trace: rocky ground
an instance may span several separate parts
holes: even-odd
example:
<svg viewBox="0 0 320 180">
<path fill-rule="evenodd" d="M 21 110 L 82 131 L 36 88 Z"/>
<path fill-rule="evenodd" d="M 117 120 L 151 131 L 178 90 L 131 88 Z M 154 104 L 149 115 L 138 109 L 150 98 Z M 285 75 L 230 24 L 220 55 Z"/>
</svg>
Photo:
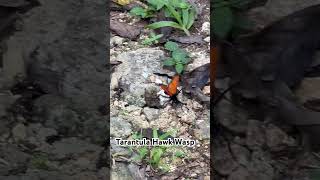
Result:
<svg viewBox="0 0 320 180">
<path fill-rule="evenodd" d="M 108 126 L 106 111 L 107 93 L 108 86 L 107 81 L 107 71 L 105 58 L 106 50 L 106 35 L 101 29 L 105 23 L 105 0 L 85 1 L 69 0 L 63 1 L 39 0 L 33 8 L 26 12 L 19 12 L 17 19 L 9 29 L 10 33 L 1 36 L 1 70 L 0 79 L 1 83 L 0 98 L 0 179 L 13 180 L 38 180 L 42 179 L 67 180 L 73 179 L 94 180 L 105 180 L 108 176 L 108 167 L 106 137 Z M 19 7 L 32 1 L 21 1 L 0 2 L 0 6 L 4 9 L 8 6 L 12 8 Z M 11 16 L 9 10 L 7 14 L 0 14 Z"/>
<path fill-rule="evenodd" d="M 186 105 L 175 105 L 170 102 L 164 106 L 160 106 L 160 99 L 148 99 L 148 94 L 156 93 L 161 91 L 159 82 L 166 84 L 169 80 L 168 78 L 155 75 L 157 73 L 173 75 L 175 73 L 164 69 L 162 63 L 167 55 L 162 45 L 146 46 L 142 44 L 142 40 L 149 34 L 150 30 L 144 29 L 136 40 L 131 40 L 121 37 L 115 33 L 111 34 L 110 46 L 111 46 L 110 52 L 111 62 L 118 62 L 122 63 L 114 67 L 112 74 L 111 83 L 110 124 L 112 167 L 112 179 L 206 179 L 210 179 L 210 170 L 209 166 L 210 160 L 210 126 L 209 121 L 210 115 L 208 107 L 203 105 L 192 98 L 180 93 L 178 98 Z M 115 143 L 114 138 L 130 139 L 135 132 L 140 132 L 140 129 L 151 129 L 154 128 L 166 132 L 173 130 L 175 132 L 172 136 L 196 140 L 197 144 L 195 147 L 177 148 L 185 153 L 185 156 L 174 160 L 167 156 L 162 157 L 163 161 L 171 168 L 166 172 L 155 168 L 145 161 L 135 161 L 136 152 L 124 147 L 118 147 Z M 179 46 L 189 52 L 192 60 L 185 71 L 190 71 L 202 65 L 210 62 L 209 55 L 209 1 L 194 1 L 202 11 L 194 27 L 191 31 L 193 35 L 202 35 L 203 44 L 183 44 L 179 43 Z M 139 27 L 144 26 L 146 22 L 138 19 L 125 12 L 112 11 L 111 14 L 111 21 L 124 22 Z M 204 93 L 209 93 L 209 86 L 204 89 Z"/>
<path fill-rule="evenodd" d="M 293 127 L 280 122 L 273 121 L 272 117 L 263 117 L 262 120 L 252 118 L 252 112 L 249 105 L 241 104 L 234 104 L 230 99 L 230 94 L 217 105 L 214 111 L 215 118 L 219 120 L 221 126 L 218 130 L 217 136 L 214 141 L 215 143 L 210 146 L 214 148 L 214 159 L 215 179 L 220 180 L 224 179 L 231 180 L 269 180 L 274 179 L 289 180 L 312 180 L 312 174 L 319 171 L 319 167 L 320 163 L 318 154 L 309 150 L 301 144 L 303 141 L 300 133 Z M 248 13 L 248 17 L 255 22 L 257 29 L 261 28 L 276 20 L 297 10 L 320 3 L 320 1 L 310 1 L 296 0 L 284 1 L 268 0 L 266 5 L 252 9 Z M 308 100 L 320 98 L 319 93 L 320 82 L 318 77 L 312 78 L 305 78 L 296 93 L 302 104 Z M 229 79 L 218 79 L 216 85 L 220 88 L 225 88 L 224 83 L 225 85 Z M 319 58 L 315 57 L 317 63 Z"/>
</svg>

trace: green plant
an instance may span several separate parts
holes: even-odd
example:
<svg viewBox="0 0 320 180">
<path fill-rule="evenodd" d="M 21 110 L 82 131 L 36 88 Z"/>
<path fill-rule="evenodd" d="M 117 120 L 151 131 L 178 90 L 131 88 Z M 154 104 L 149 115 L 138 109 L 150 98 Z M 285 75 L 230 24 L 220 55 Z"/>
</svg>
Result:
<svg viewBox="0 0 320 180">
<path fill-rule="evenodd" d="M 48 156 L 47 156 L 43 154 L 37 154 L 33 156 L 30 162 L 32 167 L 39 169 L 41 169 L 48 170 L 49 168 L 48 163 L 49 161 Z"/>
<path fill-rule="evenodd" d="M 163 27 L 171 27 L 176 28 L 182 30 L 189 36 L 190 34 L 189 30 L 192 26 L 195 20 L 196 14 L 196 9 L 190 4 L 184 0 L 148 0 L 148 6 L 147 8 L 137 7 L 133 8 L 130 12 L 131 14 L 145 18 L 155 17 L 155 13 L 160 10 L 163 9 L 166 17 L 172 18 L 176 20 L 174 21 L 161 21 L 153 23 L 147 26 L 148 28 L 153 29 L 157 29 Z"/>
<path fill-rule="evenodd" d="M 164 155 L 167 153 L 167 148 L 169 147 L 163 146 L 156 146 L 150 147 L 142 146 L 144 147 L 139 147 L 135 148 L 138 155 L 136 158 L 136 160 L 144 160 L 149 163 L 152 167 L 157 168 L 165 172 L 169 171 L 170 169 L 169 165 L 164 163 L 163 160 Z M 158 134 L 158 130 L 157 129 L 153 129 L 152 132 L 153 135 L 152 136 L 153 138 L 157 138 L 160 140 L 164 140 L 166 139 L 174 133 L 170 131 L 165 133 L 161 135 Z M 142 135 L 136 132 L 132 136 L 133 139 L 142 139 Z"/>
<path fill-rule="evenodd" d="M 189 59 L 187 52 L 179 48 L 178 44 L 170 41 L 168 41 L 165 45 L 165 49 L 169 50 L 171 53 L 171 57 L 165 60 L 163 64 L 165 65 L 163 66 L 174 66 L 177 73 L 180 74 L 182 73 L 184 69 L 186 64 L 190 61 L 190 57 Z"/>
<path fill-rule="evenodd" d="M 241 12 L 248 9 L 248 6 L 251 1 L 252 0 L 214 0 L 211 7 L 213 12 L 212 15 L 211 19 L 212 23 L 211 22 L 212 31 L 214 34 L 220 38 L 225 39 L 230 33 L 234 36 L 236 36 L 242 32 L 248 30 L 252 27 L 252 23 L 241 14 Z"/>
<path fill-rule="evenodd" d="M 192 5 L 188 3 L 184 0 L 152 0 L 157 2 L 158 3 L 158 7 L 164 7 L 164 10 L 167 17 L 175 18 L 176 22 L 172 21 L 161 21 L 153 23 L 147 26 L 148 28 L 155 29 L 163 27 L 171 27 L 176 28 L 182 30 L 189 36 L 190 34 L 189 30 L 192 26 L 195 20 L 196 14 L 196 9 Z"/>
<path fill-rule="evenodd" d="M 139 16 L 142 18 L 146 18 L 155 17 L 155 12 L 156 14 L 157 9 L 152 6 L 148 6 L 147 8 L 143 8 L 139 6 L 140 7 L 135 7 L 130 10 L 130 12 L 132 15 Z"/>
<path fill-rule="evenodd" d="M 185 157 L 185 153 L 184 152 L 179 150 L 180 151 L 176 151 L 174 155 L 177 157 L 181 158 Z"/>
<path fill-rule="evenodd" d="M 153 32 L 151 32 L 149 37 L 147 38 L 143 41 L 142 42 L 143 45 L 147 45 L 151 46 L 150 45 L 159 43 L 159 39 L 164 36 L 162 35 L 164 34 L 159 34 L 157 35 Z"/>
</svg>

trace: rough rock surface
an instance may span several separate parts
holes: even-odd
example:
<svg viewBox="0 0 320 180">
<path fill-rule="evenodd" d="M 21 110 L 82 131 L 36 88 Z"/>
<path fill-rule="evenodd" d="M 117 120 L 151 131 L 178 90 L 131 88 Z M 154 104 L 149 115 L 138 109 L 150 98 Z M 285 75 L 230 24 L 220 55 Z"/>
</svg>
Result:
<svg viewBox="0 0 320 180">
<path fill-rule="evenodd" d="M 22 14 L 12 30 L 19 30 L 10 32 L 8 37 L 1 39 L 1 45 L 0 58 L 2 62 L 0 76 L 0 179 L 18 180 L 22 179 L 29 180 L 51 179 L 56 180 L 106 180 L 108 175 L 109 161 L 107 160 L 105 143 L 106 139 L 108 117 L 101 113 L 101 106 L 107 103 L 108 71 L 106 67 L 106 32 L 101 30 L 105 23 L 105 1 L 99 0 L 89 0 L 83 1 L 71 0 L 61 1 L 39 0 L 39 5 Z M 3 6 L 14 8 L 28 1 L 11 1 Z"/>
<path fill-rule="evenodd" d="M 311 179 L 309 167 L 317 167 L 320 163 L 307 146 L 308 142 L 303 140 L 303 134 L 295 130 L 295 128 L 281 122 L 281 118 L 275 117 L 264 110 L 256 112 L 252 111 L 249 105 L 256 106 L 255 102 L 238 102 L 236 97 L 227 94 L 225 99 L 221 100 L 215 109 L 214 114 L 220 126 L 215 139 L 213 162 L 219 162 L 214 164 L 214 168 L 216 172 L 214 179 L 219 180 L 225 179 L 230 180 L 250 180 L 259 179 L 263 180 L 278 179 L 304 179 L 308 180 Z M 257 30 L 264 27 L 272 22 L 293 12 L 313 5 L 320 4 L 319 0 L 310 1 L 298 0 L 282 1 L 272 0 L 268 0 L 265 5 L 256 7 L 249 10 L 248 17 L 253 21 L 256 26 Z M 309 77 L 304 79 L 298 88 L 295 93 L 302 104 L 311 100 L 315 100 L 320 99 L 319 92 L 319 77 Z M 220 79 L 216 84 L 219 89 L 225 89 L 225 83 L 229 83 L 224 79 Z M 319 65 L 319 57 L 317 57 L 315 66 Z M 224 159 L 230 163 L 222 163 Z"/>
<path fill-rule="evenodd" d="M 96 109 L 105 103 L 106 95 L 105 89 L 108 87 L 107 80 L 107 69 L 105 68 L 106 38 L 105 32 L 101 31 L 101 24 L 105 24 L 105 12 L 101 11 L 104 7 L 104 1 L 85 1 L 81 2 L 72 0 L 62 1 L 64 2 L 45 0 L 40 0 L 41 6 L 36 7 L 29 11 L 23 21 L 24 25 L 22 31 L 16 32 L 14 36 L 16 45 L 22 49 L 21 56 L 25 58 L 28 74 L 47 93 L 60 95 L 66 98 L 70 98 L 78 108 L 87 108 Z"/>
</svg>

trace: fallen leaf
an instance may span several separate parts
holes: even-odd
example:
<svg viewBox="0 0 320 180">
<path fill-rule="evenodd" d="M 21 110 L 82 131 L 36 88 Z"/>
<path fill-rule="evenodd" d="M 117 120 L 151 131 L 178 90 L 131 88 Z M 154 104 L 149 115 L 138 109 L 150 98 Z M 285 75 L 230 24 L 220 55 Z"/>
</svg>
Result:
<svg viewBox="0 0 320 180">
<path fill-rule="evenodd" d="M 208 63 L 206 64 L 201 66 L 188 73 L 184 74 L 182 77 L 182 84 L 186 89 L 190 89 L 195 88 L 197 87 L 201 89 L 208 83 L 210 75 L 210 63 Z"/>
<path fill-rule="evenodd" d="M 209 104 L 210 102 L 210 97 L 205 95 L 201 90 L 204 86 L 208 83 L 210 75 L 210 63 L 208 63 L 204 65 L 197 68 L 190 72 L 183 75 L 181 83 L 185 92 L 189 93 L 194 97 L 195 97 L 200 101 L 204 103 Z"/>
<path fill-rule="evenodd" d="M 111 20 L 110 23 L 110 29 L 116 33 L 118 35 L 122 37 L 131 39 L 132 40 L 136 39 L 140 34 L 142 28 L 130 25 L 126 23 L 119 22 L 117 21 Z"/>
</svg>

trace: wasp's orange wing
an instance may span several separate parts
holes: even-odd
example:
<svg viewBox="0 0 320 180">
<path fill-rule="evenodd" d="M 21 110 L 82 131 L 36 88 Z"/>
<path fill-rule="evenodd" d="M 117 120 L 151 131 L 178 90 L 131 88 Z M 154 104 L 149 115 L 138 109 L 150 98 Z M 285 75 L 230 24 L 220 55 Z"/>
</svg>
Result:
<svg viewBox="0 0 320 180">
<path fill-rule="evenodd" d="M 179 86 L 179 82 L 180 78 L 179 75 L 175 75 L 172 79 L 172 80 L 169 84 L 168 86 L 164 85 L 159 86 L 162 87 L 160 88 L 164 90 L 166 94 L 170 96 L 170 97 L 175 95 L 176 93 L 177 95 L 177 87 Z"/>
<path fill-rule="evenodd" d="M 180 76 L 179 75 L 175 75 L 170 83 L 167 88 L 168 94 L 169 96 L 173 96 L 173 95 L 177 94 L 177 88 L 179 85 Z"/>
</svg>

